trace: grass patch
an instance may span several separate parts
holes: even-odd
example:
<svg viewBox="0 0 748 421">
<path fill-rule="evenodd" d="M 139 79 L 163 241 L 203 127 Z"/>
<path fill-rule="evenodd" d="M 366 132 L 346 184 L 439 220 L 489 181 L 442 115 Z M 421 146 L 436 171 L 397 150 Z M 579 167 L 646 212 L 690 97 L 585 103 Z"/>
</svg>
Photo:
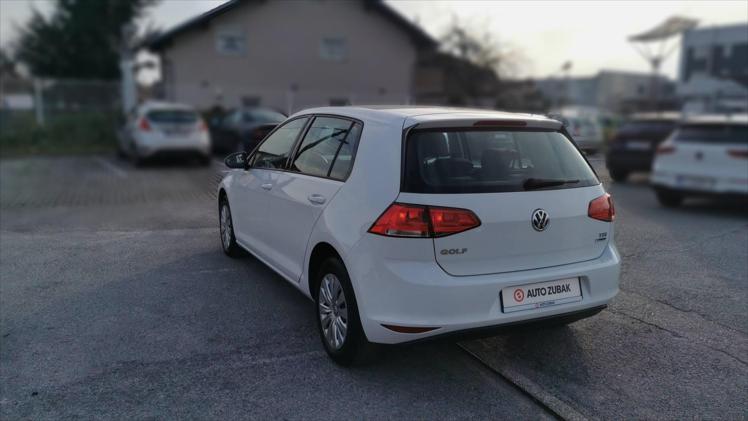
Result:
<svg viewBox="0 0 748 421">
<path fill-rule="evenodd" d="M 96 112 L 79 112 L 50 116 L 43 126 L 37 125 L 32 111 L 27 113 L 0 114 L 0 156 L 5 157 L 36 155 L 71 155 L 105 153 L 110 153 L 116 150 L 117 141 L 116 132 L 118 125 L 118 118 L 115 114 Z"/>
</svg>

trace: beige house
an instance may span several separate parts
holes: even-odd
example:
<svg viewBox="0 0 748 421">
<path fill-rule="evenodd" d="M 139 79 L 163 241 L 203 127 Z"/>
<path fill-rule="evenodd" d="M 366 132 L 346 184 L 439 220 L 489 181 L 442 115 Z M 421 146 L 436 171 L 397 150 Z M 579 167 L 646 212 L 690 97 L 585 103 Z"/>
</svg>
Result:
<svg viewBox="0 0 748 421">
<path fill-rule="evenodd" d="M 145 46 L 160 56 L 164 99 L 188 103 L 203 109 L 218 105 L 227 108 L 243 105 L 262 105 L 289 112 L 312 106 L 325 105 L 394 103 L 404 104 L 413 102 L 415 67 L 419 53 L 437 48 L 435 41 L 381 1 L 363 0 L 346 1 L 318 0 L 286 1 L 232 0 L 208 12 L 173 28 L 149 41 Z"/>
</svg>

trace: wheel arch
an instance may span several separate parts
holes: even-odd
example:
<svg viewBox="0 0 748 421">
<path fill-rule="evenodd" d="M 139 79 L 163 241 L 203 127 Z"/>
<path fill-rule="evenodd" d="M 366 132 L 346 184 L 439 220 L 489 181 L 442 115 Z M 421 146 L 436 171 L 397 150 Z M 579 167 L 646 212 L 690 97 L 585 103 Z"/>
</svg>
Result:
<svg viewBox="0 0 748 421">
<path fill-rule="evenodd" d="M 228 200 L 228 196 L 224 187 L 222 185 L 219 189 L 218 194 L 218 199 L 217 203 L 220 211 L 220 208 L 221 204 L 224 200 Z"/>
<path fill-rule="evenodd" d="M 333 245 L 323 241 L 315 245 L 310 254 L 307 277 L 307 287 L 311 297 L 315 297 L 315 290 L 316 276 L 323 261 L 331 257 L 337 258 L 345 265 L 341 256 Z"/>
</svg>

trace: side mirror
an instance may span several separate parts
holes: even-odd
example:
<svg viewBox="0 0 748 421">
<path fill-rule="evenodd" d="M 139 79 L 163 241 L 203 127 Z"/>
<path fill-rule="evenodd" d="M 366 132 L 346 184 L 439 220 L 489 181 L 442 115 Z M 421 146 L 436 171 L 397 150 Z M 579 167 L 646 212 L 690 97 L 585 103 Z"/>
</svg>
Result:
<svg viewBox="0 0 748 421">
<path fill-rule="evenodd" d="M 225 165 L 229 168 L 234 169 L 247 169 L 247 164 L 248 154 L 245 152 L 236 152 L 227 156 L 224 161 Z"/>
</svg>

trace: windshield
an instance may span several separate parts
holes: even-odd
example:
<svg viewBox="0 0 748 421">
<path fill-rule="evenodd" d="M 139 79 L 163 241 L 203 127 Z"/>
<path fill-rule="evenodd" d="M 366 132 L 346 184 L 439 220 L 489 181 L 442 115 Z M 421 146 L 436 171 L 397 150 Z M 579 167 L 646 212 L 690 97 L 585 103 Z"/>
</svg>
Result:
<svg viewBox="0 0 748 421">
<path fill-rule="evenodd" d="M 685 125 L 680 127 L 675 134 L 674 141 L 679 142 L 719 143 L 724 144 L 748 144 L 748 125 L 726 124 L 703 124 L 695 125 Z"/>
<path fill-rule="evenodd" d="M 418 193 L 466 193 L 501 192 L 581 187 L 599 184 L 597 177 L 578 151 L 564 135 L 555 131 L 513 130 L 440 129 L 436 130 L 418 130 L 411 132 L 407 139 L 403 191 Z"/>
<path fill-rule="evenodd" d="M 146 114 L 149 121 L 156 123 L 194 123 L 198 121 L 198 116 L 196 112 L 187 110 L 160 110 L 156 111 L 151 111 Z"/>
</svg>

